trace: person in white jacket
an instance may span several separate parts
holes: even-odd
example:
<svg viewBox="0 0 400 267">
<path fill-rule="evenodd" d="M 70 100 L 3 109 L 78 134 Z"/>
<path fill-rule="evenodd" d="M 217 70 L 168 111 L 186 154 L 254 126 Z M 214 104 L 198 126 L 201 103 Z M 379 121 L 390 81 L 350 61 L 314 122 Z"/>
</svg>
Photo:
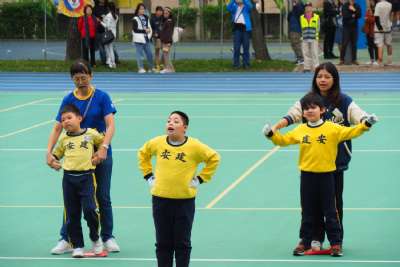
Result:
<svg viewBox="0 0 400 267">
<path fill-rule="evenodd" d="M 143 3 L 139 3 L 136 8 L 133 20 L 133 26 L 132 30 L 133 38 L 133 42 L 136 48 L 136 57 L 138 68 L 138 73 L 146 73 L 144 67 L 142 58 L 143 52 L 146 54 L 147 62 L 148 62 L 149 72 L 156 71 L 153 67 L 153 57 L 151 47 L 151 43 L 152 31 L 151 24 L 149 18 L 145 15 L 146 9 Z"/>
<path fill-rule="evenodd" d="M 116 14 L 116 8 L 114 3 L 110 2 L 109 4 L 108 2 L 108 8 L 109 12 L 103 17 L 103 21 L 100 21 L 100 22 L 106 30 L 111 30 L 116 39 L 116 31 L 118 19 L 118 17 Z M 115 38 L 113 41 L 108 44 L 104 45 L 106 53 L 106 64 L 111 68 L 116 68 L 115 58 L 114 53 L 114 44 Z"/>
</svg>

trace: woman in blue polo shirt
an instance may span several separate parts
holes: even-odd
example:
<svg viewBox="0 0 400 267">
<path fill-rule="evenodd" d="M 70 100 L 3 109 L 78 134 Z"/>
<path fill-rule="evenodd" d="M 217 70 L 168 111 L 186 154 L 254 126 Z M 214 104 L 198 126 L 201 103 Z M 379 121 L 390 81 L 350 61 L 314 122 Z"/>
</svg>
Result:
<svg viewBox="0 0 400 267">
<path fill-rule="evenodd" d="M 56 118 L 56 122 L 49 138 L 47 149 L 47 164 L 55 160 L 52 154 L 52 150 L 58 139 L 62 131 L 60 111 L 67 104 L 72 104 L 78 107 L 83 118 L 81 125 L 82 128 L 95 128 L 99 132 L 105 135 L 103 143 L 98 149 L 94 156 L 94 161 L 98 164 L 95 171 L 97 186 L 97 198 L 100 210 L 101 236 L 105 249 L 111 252 L 119 252 L 120 249 L 112 234 L 113 226 L 113 216 L 110 195 L 110 191 L 112 168 L 113 163 L 112 158 L 111 141 L 115 131 L 114 116 L 116 110 L 109 95 L 105 92 L 94 87 L 91 83 L 93 77 L 91 68 L 84 60 L 78 60 L 72 64 L 70 71 L 71 77 L 76 87 L 74 91 L 65 96 L 62 102 Z M 60 232 L 61 238 L 58 243 L 51 251 L 52 254 L 61 254 L 71 252 L 72 248 L 68 241 L 65 222 L 69 219 L 65 218 Z"/>
</svg>

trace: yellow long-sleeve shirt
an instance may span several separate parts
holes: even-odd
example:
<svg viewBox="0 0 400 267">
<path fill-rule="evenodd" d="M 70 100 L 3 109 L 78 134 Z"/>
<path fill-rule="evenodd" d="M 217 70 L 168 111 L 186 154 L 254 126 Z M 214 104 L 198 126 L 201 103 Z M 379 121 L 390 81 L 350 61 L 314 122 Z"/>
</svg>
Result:
<svg viewBox="0 0 400 267">
<path fill-rule="evenodd" d="M 95 169 L 91 161 L 94 151 L 94 146 L 99 146 L 103 142 L 104 136 L 96 131 L 95 129 L 87 128 L 82 133 L 75 135 L 70 134 L 64 132 L 60 137 L 57 145 L 53 151 L 53 155 L 60 159 L 64 157 L 64 160 L 62 164 L 63 169 L 69 171 L 84 171 L 91 170 Z"/>
<path fill-rule="evenodd" d="M 153 172 L 153 168 L 151 159 L 154 155 L 156 159 L 154 174 L 155 183 L 151 190 L 152 195 L 160 197 L 176 199 L 186 199 L 195 197 L 197 192 L 195 188 L 190 187 L 191 180 L 196 176 L 197 167 L 201 163 L 205 163 L 204 167 L 198 175 L 205 182 L 210 181 L 217 168 L 220 161 L 220 157 L 218 153 L 195 138 L 187 137 L 186 141 L 181 145 L 175 146 L 169 143 L 165 134 L 154 138 L 144 144 L 142 148 L 138 151 L 138 158 L 139 168 L 145 177 L 150 176 Z"/>
<path fill-rule="evenodd" d="M 335 159 L 336 160 L 338 144 L 343 141 L 355 138 L 359 136 L 369 129 L 364 123 L 359 124 L 353 127 L 346 127 L 327 121 L 321 125 L 316 127 L 309 126 L 305 123 L 300 125 L 283 135 L 276 131 L 271 138 L 273 143 L 280 146 L 285 146 L 293 144 L 300 144 L 299 169 L 303 171 L 314 172 L 318 173 L 336 171 Z"/>
</svg>

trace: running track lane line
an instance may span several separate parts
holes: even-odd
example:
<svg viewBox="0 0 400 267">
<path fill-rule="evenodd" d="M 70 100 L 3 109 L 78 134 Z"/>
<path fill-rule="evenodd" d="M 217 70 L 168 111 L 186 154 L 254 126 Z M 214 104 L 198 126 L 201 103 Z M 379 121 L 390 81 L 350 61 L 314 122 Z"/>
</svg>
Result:
<svg viewBox="0 0 400 267">
<path fill-rule="evenodd" d="M 279 146 L 275 146 L 272 150 L 269 151 L 259 160 L 248 169 L 237 179 L 229 186 L 215 198 L 206 206 L 207 210 L 212 208 L 226 195 L 248 176 L 258 167 L 265 161 L 278 151 L 280 147 Z"/>
<path fill-rule="evenodd" d="M 2 135 L 0 135 L 0 139 L 8 137 L 24 132 L 28 131 L 32 129 L 40 127 L 48 124 L 53 123 L 56 121 L 54 120 L 50 120 L 46 121 L 32 125 L 32 126 L 25 128 L 9 133 Z"/>
<path fill-rule="evenodd" d="M 32 105 L 33 105 L 44 102 L 49 100 L 53 100 L 57 98 L 43 98 L 45 99 L 41 99 L 25 103 L 2 109 L 0 109 L 0 113 L 1 113 L 13 110 L 27 106 Z"/>
<path fill-rule="evenodd" d="M 321 260 L 315 259 L 316 260 L 283 259 L 255 259 L 247 258 L 249 259 L 231 258 L 193 258 L 189 261 L 194 262 L 206 262 L 215 263 L 220 262 L 243 263 L 268 263 L 266 262 L 275 263 L 307 263 L 311 264 L 330 263 L 344 263 L 367 264 L 399 264 L 400 260 L 341 260 L 337 259 L 327 260 Z M 19 261 L 43 260 L 52 261 L 63 261 L 67 260 L 78 261 L 80 260 L 85 261 L 120 261 L 143 262 L 149 262 L 147 261 L 155 262 L 157 258 L 145 258 L 123 257 L 115 257 L 93 258 L 87 258 L 77 259 L 70 257 L 56 257 L 58 256 L 50 257 L 11 257 L 1 256 L 0 260 Z"/>
</svg>

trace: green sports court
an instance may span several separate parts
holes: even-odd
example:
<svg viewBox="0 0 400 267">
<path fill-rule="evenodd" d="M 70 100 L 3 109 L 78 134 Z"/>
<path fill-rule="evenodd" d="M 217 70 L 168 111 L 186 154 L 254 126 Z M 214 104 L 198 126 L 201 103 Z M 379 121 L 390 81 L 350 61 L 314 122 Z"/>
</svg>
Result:
<svg viewBox="0 0 400 267">
<path fill-rule="evenodd" d="M 96 266 L 137 267 L 156 266 L 154 228 L 151 210 L 151 199 L 148 186 L 138 169 L 136 152 L 146 140 L 163 133 L 168 114 L 173 110 L 184 110 L 190 117 L 189 135 L 198 138 L 218 151 L 222 158 L 220 167 L 210 183 L 201 185 L 196 202 L 196 212 L 192 235 L 192 267 L 320 266 L 399 266 L 400 214 L 400 75 L 396 73 L 369 74 L 363 73 L 341 75 L 342 89 L 348 94 L 367 112 L 377 114 L 380 120 L 371 130 L 353 142 L 353 156 L 349 170 L 345 172 L 344 201 L 344 256 L 340 258 L 325 256 L 312 256 L 294 257 L 291 252 L 298 241 L 300 221 L 299 172 L 297 168 L 298 146 L 276 147 L 262 135 L 261 130 L 266 122 L 275 122 L 285 114 L 289 107 L 309 89 L 313 76 L 299 73 L 177 74 L 164 76 L 148 75 L 95 73 L 94 84 L 111 95 L 117 109 L 116 120 L 116 134 L 113 140 L 113 173 L 111 190 L 114 216 L 114 234 L 121 248 L 121 253 L 110 254 L 107 258 L 74 259 L 68 254 L 57 256 L 50 255 L 50 250 L 56 243 L 62 220 L 62 202 L 61 173 L 51 169 L 44 163 L 47 141 L 61 99 L 73 86 L 68 74 L 0 73 L 0 88 L 0 267 L 43 267 Z M 82 221 L 87 248 L 91 248 L 85 223 Z"/>
</svg>

